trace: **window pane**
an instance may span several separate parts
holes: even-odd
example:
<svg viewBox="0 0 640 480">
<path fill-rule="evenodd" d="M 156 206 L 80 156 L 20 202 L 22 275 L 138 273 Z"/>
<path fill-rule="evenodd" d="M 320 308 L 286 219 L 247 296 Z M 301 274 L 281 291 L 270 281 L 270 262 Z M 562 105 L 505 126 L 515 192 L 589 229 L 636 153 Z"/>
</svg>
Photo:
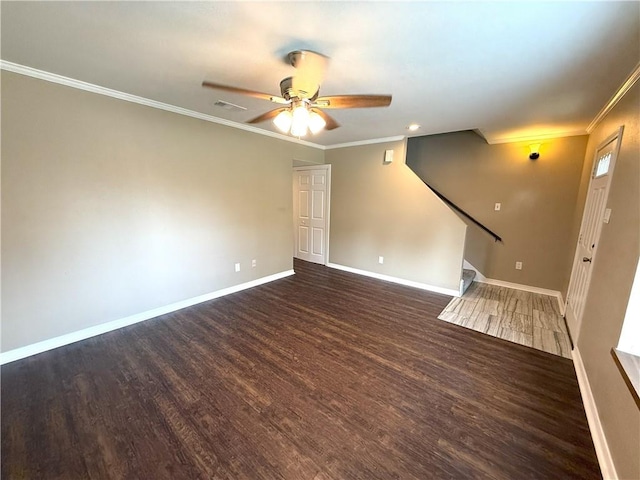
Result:
<svg viewBox="0 0 640 480">
<path fill-rule="evenodd" d="M 595 175 L 596 178 L 607 174 L 609 169 L 610 162 L 611 156 L 611 151 L 598 160 Z"/>
</svg>

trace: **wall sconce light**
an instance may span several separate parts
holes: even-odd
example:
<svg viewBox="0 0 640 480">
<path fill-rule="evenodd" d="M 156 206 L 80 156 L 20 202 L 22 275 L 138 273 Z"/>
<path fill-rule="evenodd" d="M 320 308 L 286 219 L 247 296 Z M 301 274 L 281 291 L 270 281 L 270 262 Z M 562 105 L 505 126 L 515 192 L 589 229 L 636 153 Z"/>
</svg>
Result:
<svg viewBox="0 0 640 480">
<path fill-rule="evenodd" d="M 529 145 L 530 151 L 529 159 L 533 160 L 537 160 L 540 156 L 539 152 L 540 144 L 531 144 Z"/>
</svg>

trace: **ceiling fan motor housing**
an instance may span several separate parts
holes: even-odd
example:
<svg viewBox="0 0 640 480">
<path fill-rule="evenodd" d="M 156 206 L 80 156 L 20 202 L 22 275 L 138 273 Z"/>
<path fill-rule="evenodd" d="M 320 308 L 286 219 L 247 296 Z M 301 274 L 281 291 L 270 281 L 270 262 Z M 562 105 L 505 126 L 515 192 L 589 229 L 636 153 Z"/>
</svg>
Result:
<svg viewBox="0 0 640 480">
<path fill-rule="evenodd" d="M 293 77 L 286 77 L 280 82 L 280 86 L 281 96 L 287 100 L 292 100 L 290 99 L 297 95 L 293 95 L 293 89 L 292 85 L 293 81 Z"/>
<path fill-rule="evenodd" d="M 290 64 L 295 68 L 298 68 L 303 62 L 309 58 L 312 61 L 318 58 L 326 58 L 326 56 L 316 52 L 305 50 L 296 50 L 289 53 L 288 56 Z"/>
<path fill-rule="evenodd" d="M 314 92 L 309 92 L 302 90 L 298 90 L 293 87 L 294 77 L 288 77 L 283 79 L 280 83 L 281 96 L 287 100 L 291 100 L 296 98 L 303 99 L 307 99 L 311 101 L 315 100 L 318 96 L 319 92 L 319 88 Z"/>
</svg>

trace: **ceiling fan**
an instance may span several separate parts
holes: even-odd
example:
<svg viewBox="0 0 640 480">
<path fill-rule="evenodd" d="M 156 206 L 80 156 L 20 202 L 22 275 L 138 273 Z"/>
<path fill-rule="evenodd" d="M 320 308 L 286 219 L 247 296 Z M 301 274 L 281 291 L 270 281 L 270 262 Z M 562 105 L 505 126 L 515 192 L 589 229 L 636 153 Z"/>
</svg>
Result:
<svg viewBox="0 0 640 480">
<path fill-rule="evenodd" d="M 392 95 L 349 95 L 319 96 L 319 90 L 328 62 L 328 57 L 315 52 L 303 50 L 298 50 L 289 53 L 287 57 L 290 63 L 296 70 L 296 74 L 291 77 L 284 78 L 280 83 L 281 96 L 205 81 L 201 86 L 249 96 L 270 101 L 282 105 L 250 120 L 246 123 L 254 124 L 272 119 L 276 127 L 281 131 L 297 137 L 305 136 L 308 130 L 315 134 L 323 129 L 332 130 L 340 126 L 336 120 L 322 110 L 327 109 L 385 107 L 391 105 Z"/>
</svg>

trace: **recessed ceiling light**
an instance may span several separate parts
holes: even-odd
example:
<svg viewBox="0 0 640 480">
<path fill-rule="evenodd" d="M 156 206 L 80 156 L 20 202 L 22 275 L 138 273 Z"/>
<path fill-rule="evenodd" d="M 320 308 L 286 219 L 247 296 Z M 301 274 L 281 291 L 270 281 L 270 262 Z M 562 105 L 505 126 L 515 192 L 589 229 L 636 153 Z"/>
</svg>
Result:
<svg viewBox="0 0 640 480">
<path fill-rule="evenodd" d="M 407 129 L 411 131 L 415 131 L 419 129 L 420 127 L 420 125 L 413 123 L 408 126 Z"/>
</svg>

